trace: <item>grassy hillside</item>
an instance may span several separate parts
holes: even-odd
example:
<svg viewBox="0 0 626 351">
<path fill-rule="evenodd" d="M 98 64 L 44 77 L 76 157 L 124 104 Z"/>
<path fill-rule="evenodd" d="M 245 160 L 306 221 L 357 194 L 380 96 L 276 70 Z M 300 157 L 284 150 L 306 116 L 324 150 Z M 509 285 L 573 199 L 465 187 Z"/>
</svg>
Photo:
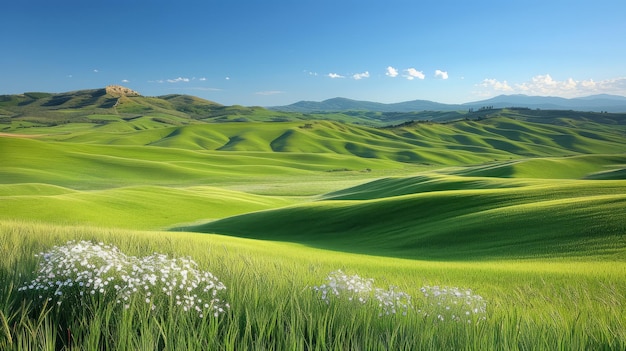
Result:
<svg viewBox="0 0 626 351">
<path fill-rule="evenodd" d="M 536 123 L 547 123 L 568 126 L 578 126 L 583 125 L 587 128 L 610 125 L 624 127 L 625 114 L 569 111 L 533 110 L 520 108 L 498 109 L 482 109 L 471 112 L 460 106 L 458 111 L 437 111 L 437 104 L 407 110 L 403 108 L 395 110 L 391 107 L 387 112 L 359 109 L 340 112 L 328 112 L 304 113 L 295 111 L 283 112 L 255 106 L 251 107 L 237 105 L 226 106 L 190 95 L 173 94 L 155 97 L 146 97 L 132 91 L 129 95 L 121 92 L 131 90 L 120 86 L 112 90 L 108 88 L 83 90 L 60 93 L 43 93 L 33 92 L 16 95 L 0 95 L 0 132 L 12 132 L 37 127 L 61 126 L 70 123 L 80 123 L 104 126 L 121 122 L 130 122 L 135 129 L 155 128 L 202 123 L 231 122 L 276 122 L 324 120 L 380 127 L 385 126 L 410 124 L 416 121 L 447 122 L 465 119 L 472 120 L 496 117 L 513 118 Z"/>
<path fill-rule="evenodd" d="M 460 121 L 448 124 L 420 123 L 396 128 L 382 129 L 325 121 L 272 123 L 202 124 L 179 126 L 164 126 L 152 120 L 141 117 L 129 122 L 117 121 L 101 126 L 86 124 L 71 124 L 50 128 L 27 128 L 28 135 L 37 135 L 40 140 L 69 142 L 79 144 L 151 146 L 179 149 L 198 150 L 325 154 L 347 155 L 370 159 L 382 159 L 406 163 L 420 163 L 444 165 L 465 165 L 497 160 L 545 156 L 562 156 L 578 154 L 609 154 L 626 152 L 624 131 L 618 128 L 599 128 L 595 129 L 527 122 L 500 117 L 476 121 Z"/>
<path fill-rule="evenodd" d="M 418 259 L 463 260 L 565 256 L 605 256 L 622 260 L 626 258 L 623 236 L 626 229 L 623 219 L 626 214 L 626 183 L 622 181 L 595 182 L 591 181 L 512 181 L 487 178 L 469 178 L 446 176 L 385 179 L 327 195 L 327 200 L 280 209 L 236 216 L 197 226 L 180 228 L 186 230 L 222 234 L 266 240 L 295 242 L 325 249 Z"/>
<path fill-rule="evenodd" d="M 324 121 L 269 123 L 253 122 L 165 126 L 142 116 L 129 121 L 112 119 L 108 124 L 71 123 L 53 127 L 28 128 L 29 134 L 8 134 L 0 139 L 0 184 L 5 184 L 4 218 L 35 218 L 46 221 L 153 229 L 275 208 L 294 203 L 292 198 L 273 199 L 253 197 L 258 195 L 295 196 L 309 202 L 311 196 L 350 200 L 388 199 L 379 210 L 384 213 L 386 208 L 420 206 L 418 199 L 404 200 L 400 206 L 394 202 L 399 195 L 416 195 L 431 185 L 431 191 L 450 190 L 481 190 L 507 188 L 514 183 L 520 192 L 526 192 L 528 186 L 551 185 L 552 181 L 532 182 L 528 179 L 623 179 L 626 145 L 619 128 L 585 129 L 497 117 L 476 121 L 460 121 L 446 124 L 422 123 L 382 129 Z M 422 223 L 410 224 L 402 219 L 409 215 L 398 212 L 386 229 L 376 227 L 376 236 L 400 230 L 393 225 L 401 225 L 408 234 Z M 358 223 L 362 204 L 350 204 L 345 223 Z M 396 175 L 408 175 L 426 171 L 416 178 L 384 179 L 356 188 L 349 187 L 374 179 Z M 202 193 L 194 197 L 194 191 L 209 185 L 239 194 Z M 191 209 L 176 211 L 169 209 L 167 203 L 183 203 L 188 196 Z M 325 208 L 316 203 L 312 206 L 318 211 L 333 213 L 336 209 L 332 206 Z M 184 102 L 183 96 L 169 96 L 166 100 L 172 104 Z M 19 190 L 31 187 L 42 193 L 21 194 Z M 261 234 L 272 238 L 274 229 L 269 228 Z M 240 200 L 225 201 L 221 209 L 219 203 L 230 196 Z M 229 228 L 215 227 L 215 230 L 229 232 Z M 495 202 L 492 206 L 503 207 L 504 203 Z M 334 232 L 334 227 L 330 226 L 323 231 Z M 288 220 L 299 218 L 288 213 Z M 528 201 L 543 202 L 542 197 Z M 39 208 L 34 215 L 29 208 Z M 255 222 L 253 228 L 264 228 Z M 501 178 L 526 179 L 512 181 Z M 301 222 L 314 219 L 305 217 Z"/>
<path fill-rule="evenodd" d="M 33 220 L 48 223 L 63 223 L 67 225 L 88 225 L 115 228 L 148 229 L 166 228 L 174 222 L 185 221 L 191 222 L 219 218 L 271 208 L 283 207 L 295 202 L 290 199 L 256 195 L 229 190 L 210 187 L 196 187 L 174 188 L 150 186 L 136 186 L 93 191 L 78 191 L 60 187 L 41 184 L 20 184 L 16 185 L 0 185 L 0 191 L 3 201 L 1 218 L 6 220 L 11 219 Z"/>
<path fill-rule="evenodd" d="M 44 183 L 78 189 L 99 189 L 113 187 L 148 184 L 170 186 L 235 184 L 248 183 L 270 179 L 299 181 L 293 177 L 307 176 L 324 178 L 336 173 L 335 178 L 343 176 L 362 178 L 373 176 L 365 169 L 376 170 L 382 174 L 393 169 L 418 168 L 392 161 L 354 157 L 350 155 L 259 152 L 239 152 L 199 151 L 163 147 L 139 146 L 95 145 L 61 142 L 46 142 L 39 139 L 0 137 L 0 148 L 4 151 L 0 156 L 0 183 L 8 184 L 21 183 Z"/>
<path fill-rule="evenodd" d="M 626 165 L 624 155 L 596 154 L 598 155 L 582 155 L 559 158 L 550 157 L 520 160 L 484 165 L 472 166 L 461 169 L 451 170 L 450 173 L 469 176 L 501 177 L 559 179 L 576 179 L 580 178 L 593 179 L 625 179 L 623 175 Z"/>
<path fill-rule="evenodd" d="M 13 131 L 33 127 L 45 127 L 56 126 L 72 123 L 86 123 L 100 126 L 121 121 L 131 122 L 140 119 L 149 120 L 153 127 L 220 122 L 249 122 L 253 121 L 270 122 L 309 120 L 333 120 L 351 123 L 355 122 L 379 126 L 380 122 L 366 116 L 343 114 L 308 114 L 273 111 L 260 107 L 249 107 L 237 105 L 227 106 L 193 96 L 174 94 L 155 97 L 142 96 L 135 92 L 129 95 L 113 92 L 103 88 L 59 93 L 26 93 L 18 95 L 0 95 L 0 131 Z"/>
</svg>

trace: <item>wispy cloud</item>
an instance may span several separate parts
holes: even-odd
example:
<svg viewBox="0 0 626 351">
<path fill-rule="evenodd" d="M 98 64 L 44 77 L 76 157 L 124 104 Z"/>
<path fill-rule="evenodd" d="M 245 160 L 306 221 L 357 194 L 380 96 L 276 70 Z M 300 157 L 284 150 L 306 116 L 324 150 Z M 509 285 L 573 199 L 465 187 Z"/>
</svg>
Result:
<svg viewBox="0 0 626 351">
<path fill-rule="evenodd" d="M 333 79 L 341 78 L 345 78 L 345 76 L 340 75 L 336 73 L 329 73 L 327 76 Z"/>
<path fill-rule="evenodd" d="M 194 77 L 190 78 L 180 76 L 176 78 L 165 79 L 151 80 L 147 82 L 154 83 L 186 83 L 194 81 L 203 81 L 201 82 L 207 81 L 207 77 L 202 77 L 198 78 Z M 227 76 L 226 79 L 230 79 Z"/>
<path fill-rule="evenodd" d="M 391 66 L 389 66 L 386 68 L 386 72 L 385 75 L 393 78 L 397 77 L 399 73 L 397 69 Z"/>
<path fill-rule="evenodd" d="M 190 79 L 185 77 L 179 77 L 177 78 L 171 79 L 167 79 L 166 82 L 171 83 L 188 82 L 190 81 Z"/>
<path fill-rule="evenodd" d="M 409 80 L 412 80 L 416 78 L 421 80 L 425 79 L 425 76 L 423 72 L 421 71 L 419 71 L 414 68 L 409 68 L 404 71 L 408 73 L 407 74 L 403 76 Z"/>
<path fill-rule="evenodd" d="M 448 72 L 437 69 L 435 72 L 435 77 L 438 78 L 445 80 L 448 79 Z"/>
<path fill-rule="evenodd" d="M 369 71 L 364 71 L 366 72 L 360 73 L 355 74 L 351 77 L 356 80 L 360 80 L 364 78 L 369 78 L 370 76 Z"/>
<path fill-rule="evenodd" d="M 99 70 L 97 69 L 93 69 L 94 74 L 95 73 L 99 73 Z"/>
<path fill-rule="evenodd" d="M 124 83 L 128 83 L 131 82 L 127 79 L 124 79 L 120 82 Z"/>
<path fill-rule="evenodd" d="M 269 96 L 273 95 L 282 94 L 284 93 L 284 91 L 272 90 L 268 91 L 263 91 L 255 92 L 254 94 L 256 95 Z"/>
<path fill-rule="evenodd" d="M 531 95 L 548 96 L 573 97 L 604 93 L 605 94 L 611 94 L 626 95 L 626 77 L 621 77 L 597 81 L 592 79 L 582 80 L 576 80 L 570 77 L 564 80 L 556 80 L 549 74 L 533 76 L 530 80 L 519 83 L 511 84 L 506 81 L 500 81 L 496 79 L 485 79 L 480 83 L 476 85 L 479 88 L 478 95 L 485 96 L 489 96 L 498 93 L 504 92 Z"/>
</svg>

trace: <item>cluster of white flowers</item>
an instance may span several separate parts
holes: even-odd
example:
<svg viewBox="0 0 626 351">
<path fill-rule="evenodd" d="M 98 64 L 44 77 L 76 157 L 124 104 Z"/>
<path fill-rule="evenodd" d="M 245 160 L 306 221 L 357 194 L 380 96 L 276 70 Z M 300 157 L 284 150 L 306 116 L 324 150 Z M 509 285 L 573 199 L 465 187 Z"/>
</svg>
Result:
<svg viewBox="0 0 626 351">
<path fill-rule="evenodd" d="M 425 286 L 420 289 L 424 296 L 424 302 L 417 311 L 425 316 L 436 316 L 438 320 L 443 321 L 449 320 L 459 322 L 464 321 L 470 322 L 486 319 L 486 301 L 479 295 L 474 294 L 470 289 L 461 289 L 454 287 Z"/>
<path fill-rule="evenodd" d="M 325 284 L 312 287 L 315 291 L 321 293 L 321 299 L 329 305 L 331 299 L 353 301 L 363 304 L 370 300 L 377 300 L 380 311 L 379 316 L 401 313 L 405 316 L 412 307 L 412 301 L 410 295 L 392 286 L 387 290 L 375 287 L 373 279 L 366 279 L 356 275 L 348 275 L 339 270 L 331 272 L 327 277 Z M 472 322 L 486 319 L 486 301 L 479 295 L 475 294 L 469 289 L 461 289 L 453 287 L 425 286 L 420 289 L 424 296 L 424 300 L 420 299 L 418 313 L 424 316 L 434 316 L 441 321 L 449 320 L 458 322 L 463 321 Z"/>
<path fill-rule="evenodd" d="M 85 241 L 76 242 L 71 241 L 62 246 L 55 246 L 49 251 L 38 255 L 42 260 L 39 265 L 38 276 L 30 282 L 26 282 L 19 290 L 38 292 L 40 298 L 55 301 L 60 305 L 65 301 L 69 303 L 80 303 L 85 296 L 102 296 L 110 298 L 128 308 L 131 297 L 136 296 L 146 302 L 153 309 L 170 302 L 186 311 L 195 311 L 201 318 L 210 313 L 217 317 L 231 306 L 218 297 L 219 292 L 227 288 L 213 274 L 199 270 L 196 263 L 191 258 L 178 258 L 170 259 L 159 253 L 140 258 L 123 254 L 118 248 L 101 243 L 97 244 Z"/>
<path fill-rule="evenodd" d="M 356 275 L 349 276 L 340 270 L 330 272 L 327 278 L 327 282 L 319 286 L 313 286 L 314 291 L 321 293 L 321 299 L 329 304 L 332 298 L 339 300 L 355 301 L 363 304 L 372 299 L 377 301 L 380 309 L 379 316 L 394 314 L 401 311 L 402 315 L 406 315 L 411 305 L 411 297 L 406 293 L 397 290 L 393 286 L 386 290 L 374 287 L 374 280 L 370 278 L 366 279 Z"/>
<path fill-rule="evenodd" d="M 366 302 L 373 289 L 373 279 L 366 279 L 362 278 L 357 275 L 349 276 L 340 270 L 332 272 L 327 276 L 327 283 L 322 285 L 313 287 L 314 290 L 322 293 L 321 298 L 328 304 L 332 295 L 338 298 L 344 298 L 350 301 L 354 300 L 362 303 Z"/>
<path fill-rule="evenodd" d="M 380 288 L 376 288 L 374 296 L 379 302 L 379 306 L 382 311 L 378 316 L 382 316 L 383 313 L 387 315 L 391 314 L 395 314 L 399 311 L 401 311 L 402 315 L 406 316 L 409 310 L 412 306 L 411 300 L 411 296 L 404 292 L 396 290 L 396 287 L 390 286 L 388 290 L 384 290 Z"/>
</svg>

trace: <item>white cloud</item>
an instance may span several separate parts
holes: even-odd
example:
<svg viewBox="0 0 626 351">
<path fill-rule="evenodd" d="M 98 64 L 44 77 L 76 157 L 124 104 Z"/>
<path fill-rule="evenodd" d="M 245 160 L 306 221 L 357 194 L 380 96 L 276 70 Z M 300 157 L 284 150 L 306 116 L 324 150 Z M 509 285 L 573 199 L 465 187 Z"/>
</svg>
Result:
<svg viewBox="0 0 626 351">
<path fill-rule="evenodd" d="M 370 76 L 369 72 L 367 70 L 366 72 L 354 74 L 352 77 L 353 79 L 358 80 L 365 78 L 369 78 Z"/>
<path fill-rule="evenodd" d="M 386 75 L 393 78 L 397 76 L 399 74 L 397 69 L 391 66 L 388 66 L 386 70 Z"/>
<path fill-rule="evenodd" d="M 329 73 L 327 76 L 333 79 L 340 78 L 345 78 L 345 77 L 336 73 Z"/>
<path fill-rule="evenodd" d="M 198 81 L 205 81 L 208 79 L 204 77 L 202 77 L 198 79 L 200 80 Z"/>
<path fill-rule="evenodd" d="M 129 83 L 130 81 L 126 79 L 124 79 L 123 78 L 122 83 Z"/>
<path fill-rule="evenodd" d="M 425 76 L 423 72 L 422 71 L 418 71 L 414 68 L 409 68 L 404 71 L 408 73 L 408 74 L 403 76 L 405 77 L 409 80 L 413 80 L 413 79 L 417 78 L 421 80 L 425 79 Z"/>
<path fill-rule="evenodd" d="M 583 88 L 590 89 L 594 89 L 596 87 L 596 83 L 591 79 L 590 80 L 584 81 L 583 81 L 580 83 Z"/>
<path fill-rule="evenodd" d="M 600 86 L 592 80 L 581 81 L 577 81 L 572 78 L 569 78 L 563 81 L 559 81 L 552 78 L 550 74 L 533 76 L 530 81 L 524 82 L 516 85 L 516 90 L 529 95 L 547 95 L 564 96 L 568 97 L 580 95 L 586 93 L 594 93 Z M 602 90 L 611 88 L 607 81 L 601 83 L 603 86 Z"/>
<path fill-rule="evenodd" d="M 271 96 L 272 95 L 283 94 L 284 92 L 285 91 L 272 90 L 270 91 L 263 91 L 255 92 L 255 95 Z"/>
<path fill-rule="evenodd" d="M 501 82 L 495 79 L 484 79 L 482 83 L 479 84 L 479 86 L 497 91 L 511 92 L 513 89 L 508 83 L 506 80 Z"/>
<path fill-rule="evenodd" d="M 189 78 L 181 77 L 177 77 L 179 78 L 171 79 L 170 79 L 165 80 L 169 83 L 189 82 L 190 80 Z"/>
<path fill-rule="evenodd" d="M 608 94 L 626 95 L 626 77 L 622 77 L 597 81 L 592 79 L 582 80 L 576 80 L 570 77 L 564 80 L 556 80 L 549 74 L 535 76 L 526 82 L 510 84 L 506 81 L 499 81 L 495 79 L 486 79 L 476 85 L 482 89 L 477 93 L 482 96 L 488 96 L 494 93 L 499 93 L 504 92 L 520 94 L 544 96 L 557 96 L 569 98 L 603 93 Z"/>
<path fill-rule="evenodd" d="M 227 77 L 226 75 L 225 80 L 230 80 L 231 79 L 228 75 Z"/>
<path fill-rule="evenodd" d="M 448 72 L 446 71 L 442 71 L 438 69 L 435 72 L 435 77 L 446 80 L 447 78 L 448 80 Z"/>
<path fill-rule="evenodd" d="M 93 72 L 95 73 L 99 73 L 99 70 L 98 69 L 94 69 Z"/>
</svg>

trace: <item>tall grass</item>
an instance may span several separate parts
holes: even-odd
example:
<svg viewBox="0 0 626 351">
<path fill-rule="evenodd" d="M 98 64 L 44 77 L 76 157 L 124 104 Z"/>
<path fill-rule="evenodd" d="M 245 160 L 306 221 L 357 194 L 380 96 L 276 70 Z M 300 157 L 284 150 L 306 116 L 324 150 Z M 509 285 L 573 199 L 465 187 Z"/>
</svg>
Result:
<svg viewBox="0 0 626 351">
<path fill-rule="evenodd" d="M 177 350 L 182 349 L 266 350 L 271 349 L 307 350 L 440 349 L 476 350 L 577 349 L 613 350 L 626 348 L 626 263 L 615 262 L 551 260 L 484 262 L 431 262 L 374 257 L 324 251 L 291 244 L 266 242 L 218 236 L 180 233 L 142 232 L 5 221 L 0 223 L 0 246 L 3 254 L 0 260 L 0 350 L 55 349 Z M 202 318 L 174 308 L 154 313 L 144 301 L 132 300 L 128 308 L 96 299 L 87 301 L 85 308 L 73 309 L 53 304 L 43 304 L 16 290 L 19 286 L 32 278 L 38 264 L 34 254 L 70 240 L 98 240 L 115 245 L 128 255 L 145 256 L 157 251 L 173 257 L 191 256 L 201 267 L 218 275 L 228 288 L 226 298 L 232 307 L 224 316 Z M 377 286 L 394 285 L 413 296 L 415 308 L 423 307 L 425 303 L 419 287 L 426 285 L 469 287 L 487 301 L 486 319 L 476 323 L 442 322 L 434 315 L 424 316 L 410 310 L 407 316 L 395 315 L 379 317 L 377 309 L 345 301 L 336 301 L 327 305 L 311 287 L 323 283 L 328 272 L 337 269 L 375 279 Z"/>
</svg>

